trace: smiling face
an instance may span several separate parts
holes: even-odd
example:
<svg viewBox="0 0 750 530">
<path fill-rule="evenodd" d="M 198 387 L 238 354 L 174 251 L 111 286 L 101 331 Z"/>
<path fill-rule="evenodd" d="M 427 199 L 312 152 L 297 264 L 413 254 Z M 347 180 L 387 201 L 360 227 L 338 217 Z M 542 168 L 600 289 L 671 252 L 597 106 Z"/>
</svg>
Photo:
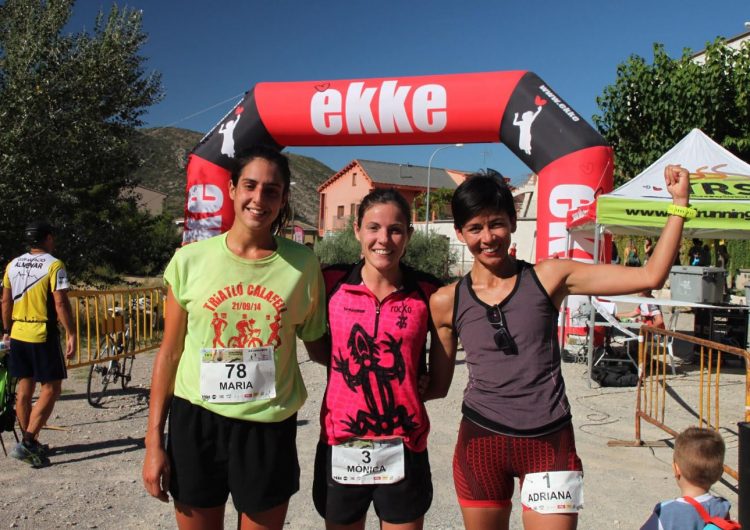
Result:
<svg viewBox="0 0 750 530">
<path fill-rule="evenodd" d="M 398 268 L 400 259 L 404 252 L 412 231 L 408 221 L 399 206 L 392 202 L 376 203 L 366 210 L 360 222 L 354 225 L 356 239 L 361 243 L 361 252 L 366 264 L 382 272 Z"/>
<path fill-rule="evenodd" d="M 235 226 L 239 224 L 252 231 L 270 232 L 273 224 L 288 200 L 288 193 L 285 189 L 285 184 L 276 163 L 263 158 L 255 158 L 244 166 L 239 175 L 236 186 L 230 180 L 229 187 L 229 194 L 234 203 Z"/>
<path fill-rule="evenodd" d="M 505 212 L 485 211 L 469 219 L 461 228 L 456 230 L 457 238 L 465 244 L 475 259 L 489 268 L 493 268 L 508 261 L 508 250 L 511 243 L 511 235 L 515 230 L 515 224 Z"/>
</svg>

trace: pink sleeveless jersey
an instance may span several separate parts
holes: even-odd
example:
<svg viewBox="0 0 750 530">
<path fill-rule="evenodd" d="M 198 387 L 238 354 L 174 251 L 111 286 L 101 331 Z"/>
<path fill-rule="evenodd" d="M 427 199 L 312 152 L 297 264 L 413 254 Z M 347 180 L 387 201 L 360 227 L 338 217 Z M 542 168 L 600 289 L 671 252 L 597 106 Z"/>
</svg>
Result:
<svg viewBox="0 0 750 530">
<path fill-rule="evenodd" d="M 329 297 L 328 314 L 332 346 L 327 388 L 321 411 L 321 438 L 329 445 L 335 445 L 353 437 L 374 438 L 402 437 L 409 450 L 420 452 L 426 448 L 429 422 L 426 410 L 418 392 L 418 378 L 425 370 L 425 347 L 429 317 L 428 297 L 441 285 L 434 277 L 403 267 L 404 287 L 379 301 L 361 281 L 362 262 L 354 266 L 326 268 L 323 272 Z"/>
</svg>

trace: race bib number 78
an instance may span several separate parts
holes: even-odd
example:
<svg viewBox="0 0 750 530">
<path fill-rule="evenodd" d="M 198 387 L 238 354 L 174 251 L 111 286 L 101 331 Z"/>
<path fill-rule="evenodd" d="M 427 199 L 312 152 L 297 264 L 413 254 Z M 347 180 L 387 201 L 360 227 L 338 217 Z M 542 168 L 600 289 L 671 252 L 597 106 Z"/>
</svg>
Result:
<svg viewBox="0 0 750 530">
<path fill-rule="evenodd" d="M 201 396 L 204 401 L 230 403 L 245 402 L 276 397 L 274 351 L 272 345 L 253 348 L 207 348 L 201 349 L 201 365 L 200 380 Z"/>
</svg>

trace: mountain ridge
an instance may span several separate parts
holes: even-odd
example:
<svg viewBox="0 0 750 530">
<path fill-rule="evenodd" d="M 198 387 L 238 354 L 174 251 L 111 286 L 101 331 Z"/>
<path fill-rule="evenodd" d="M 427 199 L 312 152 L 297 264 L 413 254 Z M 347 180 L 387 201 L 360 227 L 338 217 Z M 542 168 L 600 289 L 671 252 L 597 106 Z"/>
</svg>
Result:
<svg viewBox="0 0 750 530">
<path fill-rule="evenodd" d="M 205 134 L 195 131 L 173 127 L 143 128 L 137 141 L 142 158 L 142 166 L 134 173 L 141 186 L 167 194 L 164 206 L 164 211 L 175 218 L 183 216 L 185 196 L 186 170 L 188 155 Z M 333 169 L 313 158 L 286 152 L 290 162 L 290 167 L 294 184 L 291 194 L 291 200 L 295 218 L 313 226 L 317 226 L 319 203 L 317 187 L 335 173 Z"/>
</svg>

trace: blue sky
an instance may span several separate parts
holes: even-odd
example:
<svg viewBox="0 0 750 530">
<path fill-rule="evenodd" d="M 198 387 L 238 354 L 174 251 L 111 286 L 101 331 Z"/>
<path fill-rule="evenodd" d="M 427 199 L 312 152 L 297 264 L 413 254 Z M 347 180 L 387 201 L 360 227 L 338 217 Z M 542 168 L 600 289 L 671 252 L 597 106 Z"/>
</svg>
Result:
<svg viewBox="0 0 750 530">
<path fill-rule="evenodd" d="M 239 100 L 242 93 L 263 81 L 297 81 L 515 70 L 532 70 L 591 123 L 591 116 L 597 113 L 596 98 L 615 78 L 617 65 L 634 53 L 651 60 L 653 42 L 663 43 L 670 55 L 677 58 L 685 47 L 698 51 L 718 36 L 731 37 L 747 31 L 743 23 L 750 20 L 750 3 L 746 0 L 718 0 L 713 3 L 690 0 L 588 0 L 571 2 L 540 0 L 534 2 L 461 0 L 411 1 L 375 0 L 321 1 L 264 0 L 132 0 L 126 5 L 142 10 L 149 40 L 143 49 L 149 68 L 162 73 L 166 98 L 146 114 L 147 126 L 173 125 L 206 133 Z M 503 144 L 475 144 L 441 151 L 433 161 L 434 166 L 474 171 L 489 166 L 516 180 L 529 171 Z M 359 147 L 289 148 L 289 151 L 314 157 L 337 170 L 354 158 L 426 165 L 436 146 L 402 146 L 398 147 Z M 68 30 L 90 29 L 98 9 L 109 10 L 111 2 L 78 0 Z"/>
</svg>

